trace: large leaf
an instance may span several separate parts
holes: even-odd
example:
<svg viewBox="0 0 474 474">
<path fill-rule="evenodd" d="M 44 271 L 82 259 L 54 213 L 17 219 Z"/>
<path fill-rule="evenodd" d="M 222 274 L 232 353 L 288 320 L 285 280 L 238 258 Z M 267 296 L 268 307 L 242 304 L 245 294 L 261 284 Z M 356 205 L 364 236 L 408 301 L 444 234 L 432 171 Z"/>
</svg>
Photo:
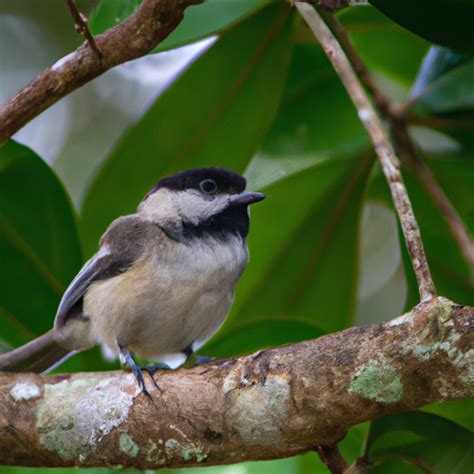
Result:
<svg viewBox="0 0 474 474">
<path fill-rule="evenodd" d="M 202 38 L 221 32 L 231 24 L 240 20 L 264 4 L 269 0 L 257 0 L 231 1 L 209 0 L 204 3 L 189 7 L 185 11 L 185 17 L 176 30 L 156 48 L 154 52 L 167 50 L 190 43 Z M 101 0 L 92 13 L 90 19 L 89 26 L 93 34 L 99 34 L 121 22 L 134 12 L 143 0 Z"/>
<path fill-rule="evenodd" d="M 474 2 L 469 0 L 368 0 L 389 17 L 404 27 L 433 43 L 474 54 Z"/>
<path fill-rule="evenodd" d="M 220 337 L 212 339 L 203 349 L 202 352 L 209 356 L 221 358 L 228 357 L 251 352 L 266 348 L 279 346 L 284 344 L 295 343 L 305 340 L 316 338 L 324 334 L 317 326 L 308 321 L 285 318 L 275 318 L 270 319 L 254 320 L 235 327 L 231 331 L 224 334 Z"/>
<path fill-rule="evenodd" d="M 150 187 L 162 176 L 184 168 L 213 165 L 224 166 L 243 171 L 249 160 L 258 148 L 275 115 L 280 99 L 292 46 L 292 13 L 289 5 L 271 5 L 224 34 L 220 40 L 185 71 L 157 100 L 139 122 L 127 132 L 106 161 L 87 193 L 83 208 L 83 233 L 87 254 L 95 248 L 98 237 L 113 218 L 133 211 L 139 201 Z"/>
<path fill-rule="evenodd" d="M 393 81 L 399 87 L 408 90 L 418 70 L 419 65 L 429 46 L 427 42 L 409 32 L 379 12 L 376 8 L 368 6 L 344 9 L 337 16 L 347 31 L 359 54 L 377 82 L 379 74 Z M 384 81 L 378 81 L 378 86 L 382 88 L 387 95 L 394 96 L 393 85 Z M 395 94 L 395 99 L 402 99 Z"/>
<path fill-rule="evenodd" d="M 447 297 L 460 304 L 474 304 L 474 288 L 471 276 L 471 271 L 440 212 L 424 189 L 411 173 L 405 172 L 404 178 L 420 229 L 433 278 L 439 294 Z M 433 172 L 435 177 L 460 215 L 469 232 L 474 234 L 474 204 L 472 198 L 472 184 L 474 180 L 474 171 L 471 158 L 452 157 L 439 157 L 433 158 L 425 157 L 426 162 Z M 411 307 L 418 302 L 418 294 L 416 282 L 402 233 L 400 231 L 400 239 L 407 277 L 409 293 L 407 308 Z M 383 201 L 385 205 L 394 208 L 384 175 L 379 171 L 371 182 L 369 194 L 372 199 Z"/>
<path fill-rule="evenodd" d="M 88 20 L 88 25 L 89 29 L 93 35 L 97 35 L 116 25 L 124 20 L 134 12 L 142 2 L 142 0 L 101 0 L 92 11 Z"/>
<path fill-rule="evenodd" d="M 420 108 L 432 113 L 444 113 L 456 111 L 465 111 L 474 109 L 474 60 L 473 60 L 450 70 L 433 81 L 422 90 L 417 93 L 415 104 Z"/>
<path fill-rule="evenodd" d="M 268 199 L 253 209 L 249 245 L 253 258 L 239 285 L 228 328 L 247 320 L 281 314 L 310 320 L 327 333 L 352 325 L 358 269 L 357 260 L 359 230 L 358 225 L 364 186 L 372 160 L 365 158 L 324 159 L 312 167 L 277 182 L 264 189 Z"/>
<path fill-rule="evenodd" d="M 474 399 L 462 399 L 460 400 L 456 400 L 440 403 L 432 404 L 422 408 L 422 411 L 424 411 L 438 415 L 448 419 L 460 425 L 474 433 Z"/>
<path fill-rule="evenodd" d="M 418 96 L 428 86 L 434 81 L 453 69 L 468 61 L 468 56 L 448 48 L 437 46 L 432 46 L 424 58 L 412 89 L 411 94 L 413 96 Z"/>
<path fill-rule="evenodd" d="M 301 44 L 295 46 L 281 105 L 274 123 L 262 148 L 262 152 L 266 157 L 293 159 L 302 156 L 306 159 L 310 157 L 335 156 L 342 154 L 355 153 L 368 146 L 368 139 L 353 105 L 333 68 L 318 44 Z"/>
<path fill-rule="evenodd" d="M 429 146 L 431 151 L 438 154 L 445 152 L 439 149 L 439 138 L 450 145 L 451 151 L 460 154 L 464 158 L 468 152 L 473 156 L 474 146 L 474 96 L 472 92 L 472 86 L 474 79 L 474 71 L 473 64 L 469 57 L 444 47 L 433 46 L 424 59 L 410 94 L 411 107 L 415 111 L 422 114 L 442 114 L 442 118 L 436 117 L 430 124 L 431 129 L 422 129 L 423 134 L 428 137 L 424 144 Z M 438 147 L 433 139 L 438 137 Z M 437 135 L 432 135 L 435 129 Z"/>
<path fill-rule="evenodd" d="M 369 455 L 369 461 L 381 467 L 374 472 L 392 472 L 381 469 L 386 461 L 398 459 L 414 466 L 422 467 L 422 472 L 434 472 L 456 474 L 471 474 L 474 463 L 474 437 L 472 433 L 455 423 L 435 415 L 419 412 L 411 412 L 392 415 L 381 418 L 372 422 L 368 439 Z"/>
<path fill-rule="evenodd" d="M 0 304 L 0 338 L 15 345 L 23 342 L 51 328 L 59 299 L 81 264 L 81 255 L 74 213 L 68 198 L 57 178 L 40 157 L 26 147 L 11 141 L 0 148 L 0 259 L 1 263 L 0 282 L 1 293 Z"/>
<path fill-rule="evenodd" d="M 474 287 L 471 277 L 471 270 L 462 255 L 450 232 L 449 228 L 430 198 L 421 186 L 410 174 L 405 174 L 405 180 L 419 224 L 428 259 L 438 293 L 449 298 L 458 303 L 463 304 L 474 305 Z M 452 159 L 438 159 L 426 160 L 437 180 L 457 210 L 460 216 L 471 235 L 474 233 L 474 202 L 472 198 L 472 184 L 474 180 L 474 170 L 470 160 Z"/>
</svg>

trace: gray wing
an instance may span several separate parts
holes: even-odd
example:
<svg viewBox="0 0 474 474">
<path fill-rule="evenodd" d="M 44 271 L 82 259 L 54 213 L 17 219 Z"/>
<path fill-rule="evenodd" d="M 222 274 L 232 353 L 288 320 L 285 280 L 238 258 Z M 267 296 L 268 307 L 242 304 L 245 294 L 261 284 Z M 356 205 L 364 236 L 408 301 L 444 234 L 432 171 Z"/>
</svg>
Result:
<svg viewBox="0 0 474 474">
<path fill-rule="evenodd" d="M 119 218 L 112 223 L 101 239 L 101 248 L 82 268 L 67 289 L 62 298 L 57 311 L 55 321 L 55 328 L 61 328 L 69 318 L 76 316 L 82 316 L 82 300 L 89 286 L 96 281 L 111 278 L 127 270 L 143 253 L 149 240 L 157 237 L 163 232 L 151 223 L 140 219 L 136 214 Z"/>
<path fill-rule="evenodd" d="M 133 262 L 133 260 L 127 259 L 120 259 L 118 255 L 110 254 L 106 254 L 102 251 L 99 251 L 87 262 L 73 280 L 65 292 L 61 300 L 56 314 L 55 323 L 55 327 L 59 328 L 63 326 L 68 318 L 78 313 L 82 315 L 82 299 L 88 287 L 95 281 L 111 278 L 125 271 Z"/>
</svg>

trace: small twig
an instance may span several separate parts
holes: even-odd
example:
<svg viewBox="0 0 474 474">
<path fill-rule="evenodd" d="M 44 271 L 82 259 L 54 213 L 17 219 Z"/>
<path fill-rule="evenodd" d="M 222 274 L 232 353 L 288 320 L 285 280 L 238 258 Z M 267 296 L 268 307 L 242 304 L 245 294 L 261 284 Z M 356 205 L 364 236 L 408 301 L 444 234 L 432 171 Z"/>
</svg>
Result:
<svg viewBox="0 0 474 474">
<path fill-rule="evenodd" d="M 329 446 L 320 446 L 317 448 L 317 452 L 322 462 L 325 464 L 332 474 L 364 474 L 367 470 L 367 465 L 365 461 L 361 459 L 356 460 L 352 465 L 348 465 L 339 450 L 337 444 Z"/>
<path fill-rule="evenodd" d="M 389 120 L 394 134 L 394 140 L 403 160 L 405 154 L 404 163 L 408 162 L 412 170 L 448 225 L 451 232 L 472 272 L 474 268 L 474 245 L 460 216 L 420 155 L 413 141 L 409 135 L 404 110 L 395 106 L 390 100 L 377 86 L 373 80 L 372 76 L 354 47 L 346 31 L 338 20 L 331 14 L 322 12 L 322 16 L 326 22 L 337 35 L 340 43 L 357 73 L 373 97 L 378 108 L 382 115 Z"/>
<path fill-rule="evenodd" d="M 419 229 L 406 188 L 399 170 L 399 161 L 389 140 L 383 126 L 363 88 L 352 66 L 339 43 L 319 14 L 312 6 L 304 2 L 296 2 L 295 5 L 322 46 L 344 85 L 358 111 L 359 116 L 367 131 L 382 165 L 402 227 L 407 247 L 417 280 L 421 301 L 430 300 L 435 294 L 435 289 L 429 268 Z"/>
<path fill-rule="evenodd" d="M 448 129 L 454 127 L 465 130 L 470 130 L 474 132 L 474 121 L 467 119 L 460 119 L 456 120 L 451 118 L 450 119 L 438 118 L 440 117 L 426 116 L 418 115 L 410 111 L 409 112 L 405 112 L 402 116 L 406 123 L 412 125 L 417 125 L 424 126 L 441 129 Z"/>
<path fill-rule="evenodd" d="M 372 77 L 351 41 L 347 32 L 335 16 L 328 12 L 321 9 L 321 15 L 328 26 L 334 31 L 341 46 L 347 56 L 360 79 L 367 87 L 370 93 L 373 97 L 379 111 L 384 115 L 392 115 L 396 113 L 392 103 L 380 90 L 376 85 Z"/>
<path fill-rule="evenodd" d="M 328 468 L 332 474 L 342 474 L 346 473 L 349 467 L 339 450 L 337 445 L 333 445 L 329 446 L 320 446 L 317 448 L 317 452 L 321 460 Z"/>
<path fill-rule="evenodd" d="M 394 121 L 393 126 L 394 139 L 398 146 L 401 153 L 406 155 L 405 161 L 409 161 L 409 166 L 426 192 L 432 200 L 447 224 L 451 234 L 456 241 L 461 252 L 470 269 L 472 279 L 474 275 L 474 244 L 459 214 L 420 155 L 409 134 L 407 126 L 404 121 Z"/>
<path fill-rule="evenodd" d="M 100 62 L 103 56 L 96 43 L 93 36 L 90 31 L 88 27 L 87 20 L 86 16 L 79 10 L 74 0 L 66 0 L 67 5 L 68 5 L 74 20 L 75 24 L 74 26 L 76 31 L 84 37 L 85 37 L 89 45 L 94 52 Z"/>
</svg>

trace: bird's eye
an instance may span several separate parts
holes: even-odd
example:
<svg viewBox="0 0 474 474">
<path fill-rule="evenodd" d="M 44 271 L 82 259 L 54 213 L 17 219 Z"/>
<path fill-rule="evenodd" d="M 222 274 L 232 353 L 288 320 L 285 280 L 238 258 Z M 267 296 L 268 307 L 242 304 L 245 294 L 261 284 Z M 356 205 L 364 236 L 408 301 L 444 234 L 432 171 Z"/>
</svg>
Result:
<svg viewBox="0 0 474 474">
<path fill-rule="evenodd" d="M 212 179 L 205 179 L 200 182 L 199 186 L 201 190 L 201 191 L 207 194 L 214 194 L 217 190 L 217 183 Z"/>
</svg>

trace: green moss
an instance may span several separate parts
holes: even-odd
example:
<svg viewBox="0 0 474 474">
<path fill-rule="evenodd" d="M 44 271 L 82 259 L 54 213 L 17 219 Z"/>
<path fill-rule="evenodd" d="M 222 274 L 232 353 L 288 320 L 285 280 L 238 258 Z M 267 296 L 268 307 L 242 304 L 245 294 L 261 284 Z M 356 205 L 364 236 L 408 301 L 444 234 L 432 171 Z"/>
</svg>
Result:
<svg viewBox="0 0 474 474">
<path fill-rule="evenodd" d="M 131 457 L 135 458 L 138 455 L 139 449 L 138 445 L 134 442 L 132 438 L 126 432 L 122 432 L 120 435 L 119 446 L 120 444 L 120 450 Z"/>
<path fill-rule="evenodd" d="M 400 376 L 394 368 L 388 364 L 380 361 L 371 361 L 359 369 L 352 379 L 348 393 L 356 393 L 364 398 L 385 404 L 390 404 L 399 402 L 403 396 L 403 384 Z"/>
<path fill-rule="evenodd" d="M 440 322 L 444 323 L 448 321 L 451 317 L 451 316 L 453 309 L 453 303 L 449 300 L 445 298 L 441 297 L 440 296 L 437 300 L 438 312 L 438 318 Z"/>
</svg>

